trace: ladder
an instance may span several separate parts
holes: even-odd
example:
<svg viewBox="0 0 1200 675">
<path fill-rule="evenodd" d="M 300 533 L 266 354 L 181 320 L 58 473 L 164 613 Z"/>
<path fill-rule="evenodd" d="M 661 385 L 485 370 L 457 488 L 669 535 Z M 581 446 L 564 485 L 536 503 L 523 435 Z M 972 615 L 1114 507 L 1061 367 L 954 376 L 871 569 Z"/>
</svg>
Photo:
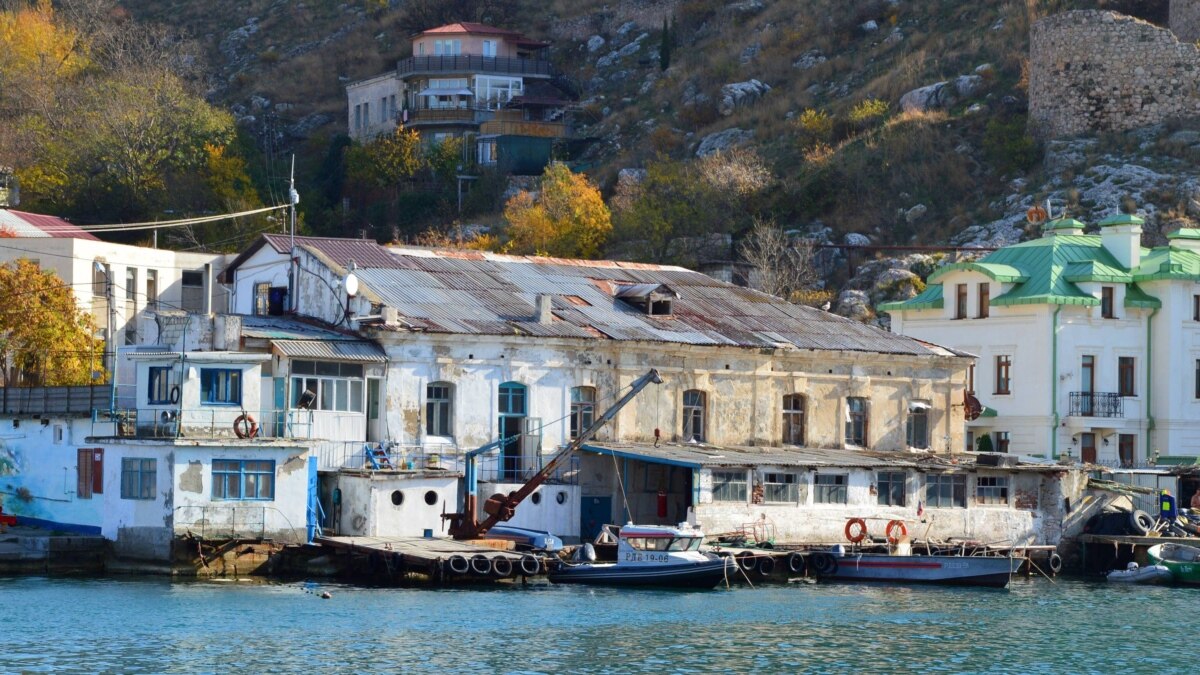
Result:
<svg viewBox="0 0 1200 675">
<path fill-rule="evenodd" d="M 389 455 L 382 445 L 373 447 L 368 443 L 364 448 L 365 457 L 373 469 L 377 470 L 382 469 L 390 469 L 394 468 Z"/>
</svg>

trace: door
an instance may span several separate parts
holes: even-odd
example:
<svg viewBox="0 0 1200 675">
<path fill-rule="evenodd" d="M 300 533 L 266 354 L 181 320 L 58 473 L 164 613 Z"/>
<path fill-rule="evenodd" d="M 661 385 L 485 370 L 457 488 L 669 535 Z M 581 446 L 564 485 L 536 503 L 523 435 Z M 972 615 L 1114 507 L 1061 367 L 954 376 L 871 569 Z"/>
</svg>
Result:
<svg viewBox="0 0 1200 675">
<path fill-rule="evenodd" d="M 1135 451 L 1136 435 L 1130 434 L 1120 434 L 1118 438 L 1119 454 L 1120 465 L 1124 468 L 1132 468 L 1135 464 Z"/>
<path fill-rule="evenodd" d="M 274 415 L 274 432 L 272 435 L 276 437 L 286 437 L 285 420 L 287 413 L 287 396 L 286 391 L 287 381 L 287 377 L 273 377 Z M 262 424 L 266 425 L 269 421 L 263 420 Z"/>
<path fill-rule="evenodd" d="M 612 497 L 607 495 L 602 497 L 581 497 L 581 506 L 580 535 L 582 542 L 591 542 L 596 538 L 604 524 L 608 523 L 612 517 Z"/>
<path fill-rule="evenodd" d="M 501 451 L 500 480 L 515 481 L 521 479 L 524 467 L 522 435 L 525 430 L 526 402 L 526 386 L 515 382 L 506 382 L 499 386 L 499 425 L 500 437 L 503 441 Z"/>
<path fill-rule="evenodd" d="M 378 442 L 382 440 L 382 427 L 380 411 L 381 382 L 380 378 L 367 378 L 367 399 L 366 403 L 367 417 L 367 442 Z"/>
<path fill-rule="evenodd" d="M 1095 357 L 1091 355 L 1086 355 L 1082 357 L 1081 372 L 1081 392 L 1080 411 L 1082 416 L 1092 416 L 1094 412 L 1093 398 L 1095 381 Z"/>
<path fill-rule="evenodd" d="M 1097 462 L 1096 441 L 1096 433 L 1081 433 L 1081 458 L 1084 462 L 1093 463 Z"/>
</svg>

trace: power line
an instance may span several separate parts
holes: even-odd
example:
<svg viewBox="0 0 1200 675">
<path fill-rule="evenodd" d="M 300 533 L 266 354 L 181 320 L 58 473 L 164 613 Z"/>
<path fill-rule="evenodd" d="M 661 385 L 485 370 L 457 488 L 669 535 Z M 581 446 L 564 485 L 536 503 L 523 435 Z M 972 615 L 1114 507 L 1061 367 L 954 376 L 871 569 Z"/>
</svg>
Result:
<svg viewBox="0 0 1200 675">
<path fill-rule="evenodd" d="M 177 227 L 198 224 L 202 224 L 243 217 L 289 208 L 290 205 L 280 205 L 267 207 L 230 214 L 223 214 L 165 221 L 158 221 L 142 223 L 119 224 L 84 226 L 76 226 L 87 232 L 109 232 L 157 229 L 169 227 Z"/>
</svg>

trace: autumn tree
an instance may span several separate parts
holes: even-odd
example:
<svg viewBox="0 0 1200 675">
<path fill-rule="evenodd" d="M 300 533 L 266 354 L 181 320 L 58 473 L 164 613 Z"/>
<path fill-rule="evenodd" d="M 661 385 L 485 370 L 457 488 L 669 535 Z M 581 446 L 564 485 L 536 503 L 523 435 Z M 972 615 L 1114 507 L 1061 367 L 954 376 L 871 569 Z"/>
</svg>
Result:
<svg viewBox="0 0 1200 675">
<path fill-rule="evenodd" d="M 93 372 L 102 370 L 103 342 L 95 337 L 96 329 L 91 317 L 78 309 L 71 289 L 53 272 L 41 270 L 37 264 L 26 259 L 19 259 L 0 266 L 0 298 L 4 299 L 5 308 L 0 314 L 0 361 L 4 368 L 4 381 L 7 386 L 18 384 L 58 386 L 91 384 Z"/>
<path fill-rule="evenodd" d="M 399 182 L 412 178 L 425 164 L 422 154 L 420 137 L 417 131 L 399 126 L 394 132 L 380 135 L 364 143 L 351 146 L 347 152 L 346 160 L 348 177 L 355 181 L 380 187 L 395 187 Z"/>
<path fill-rule="evenodd" d="M 541 189 L 536 197 L 527 191 L 521 191 L 506 203 L 504 215 L 508 223 L 508 250 L 520 254 L 532 254 L 571 258 L 595 258 L 612 230 L 611 215 L 596 186 L 585 175 L 573 173 L 564 163 L 552 162 L 545 168 L 541 181 Z"/>
</svg>

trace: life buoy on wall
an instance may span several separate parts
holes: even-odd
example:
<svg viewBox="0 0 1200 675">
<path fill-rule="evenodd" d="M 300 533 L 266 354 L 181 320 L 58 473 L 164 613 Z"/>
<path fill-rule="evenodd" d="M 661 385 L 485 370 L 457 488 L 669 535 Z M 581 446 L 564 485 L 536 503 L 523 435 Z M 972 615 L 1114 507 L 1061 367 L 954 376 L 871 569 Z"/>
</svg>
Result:
<svg viewBox="0 0 1200 675">
<path fill-rule="evenodd" d="M 259 429 L 255 419 L 249 414 L 244 413 L 236 418 L 233 423 L 233 429 L 238 438 L 244 439 L 256 437 Z"/>
<path fill-rule="evenodd" d="M 867 535 L 867 527 L 864 519 L 860 518 L 852 518 L 847 521 L 844 531 L 845 537 L 852 543 L 860 543 Z"/>
<path fill-rule="evenodd" d="M 888 523 L 885 532 L 887 540 L 890 544 L 897 544 L 902 538 L 907 537 L 907 529 L 905 523 L 900 520 L 893 520 Z"/>
<path fill-rule="evenodd" d="M 169 395 L 168 399 L 171 404 L 178 404 L 180 397 L 180 390 L 179 385 L 173 385 L 169 391 Z"/>
</svg>

